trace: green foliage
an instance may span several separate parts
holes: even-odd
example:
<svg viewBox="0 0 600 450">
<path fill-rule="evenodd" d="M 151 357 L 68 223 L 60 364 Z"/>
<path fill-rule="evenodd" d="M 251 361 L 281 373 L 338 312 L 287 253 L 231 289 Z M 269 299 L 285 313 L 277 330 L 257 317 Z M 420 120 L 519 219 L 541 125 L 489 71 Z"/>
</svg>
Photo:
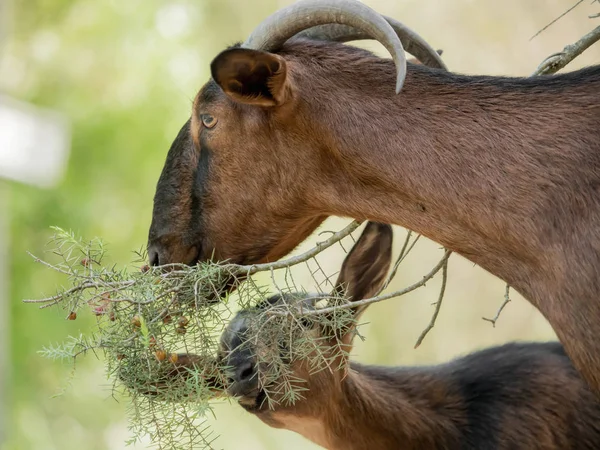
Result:
<svg viewBox="0 0 600 450">
<path fill-rule="evenodd" d="M 105 247 L 100 239 L 84 241 L 58 227 L 53 227 L 55 232 L 45 258 L 34 257 L 35 261 L 67 278 L 68 283 L 53 296 L 24 302 L 62 309 L 67 319 L 72 321 L 90 313 L 97 318 L 91 332 L 69 337 L 65 343 L 46 346 L 40 353 L 48 358 L 72 362 L 74 375 L 76 361 L 86 354 L 101 354 L 115 398 L 129 397 L 130 444 L 147 437 L 160 449 L 209 448 L 214 437 L 210 428 L 202 425 L 211 409 L 210 400 L 226 395 L 227 380 L 224 349 L 219 349 L 218 340 L 231 315 L 225 290 L 228 280 L 248 271 L 248 267 L 206 262 L 193 267 L 178 264 L 152 268 L 148 266 L 119 268 L 107 262 Z M 250 320 L 246 344 L 254 352 L 260 384 L 269 407 L 295 403 L 306 389 L 306 381 L 295 373 L 294 364 L 300 360 L 313 373 L 326 369 L 338 370 L 346 360 L 342 346 L 334 338 L 355 322 L 350 308 L 341 308 L 333 313 L 303 316 L 318 303 L 325 307 L 349 302 L 342 297 L 330 296 L 309 297 L 304 293 L 280 292 L 282 300 L 267 307 L 255 308 L 256 303 L 265 304 L 266 290 L 251 279 L 240 286 L 239 305 Z M 139 251 L 137 263 L 145 261 L 146 255 Z"/>
<path fill-rule="evenodd" d="M 2 206 L 1 214 L 8 213 L 10 221 L 10 383 L 9 398 L 1 400 L 7 407 L 6 428 L 9 432 L 8 449 L 104 450 L 119 440 L 124 412 L 119 404 L 105 399 L 111 393 L 102 387 L 103 377 L 97 361 L 82 361 L 72 382 L 78 389 L 58 399 L 51 397 L 71 374 L 71 364 L 51 363 L 36 354 L 44 345 L 64 339 L 65 334 L 87 333 L 96 323 L 91 313 L 69 323 L 53 308 L 42 313 L 22 303 L 21 299 L 39 296 L 43 292 L 53 292 L 63 281 L 62 274 L 54 274 L 33 263 L 26 251 L 40 254 L 48 239 L 48 227 L 55 224 L 89 236 L 106 236 L 114 262 L 123 265 L 131 260 L 130 250 L 145 245 L 151 214 L 153 191 L 171 141 L 183 123 L 189 118 L 191 98 L 208 76 L 206 60 L 224 44 L 209 26 L 220 9 L 217 2 L 182 1 L 175 5 L 185 8 L 189 22 L 185 32 L 166 37 L 157 31 L 158 14 L 172 6 L 162 1 L 14 0 L 8 40 L 0 48 L 0 90 L 18 98 L 59 111 L 71 119 L 73 134 L 69 164 L 63 181 L 56 188 L 45 190 L 13 183 L 7 186 L 0 179 L 0 191 L 8 190 L 10 204 Z"/>
</svg>

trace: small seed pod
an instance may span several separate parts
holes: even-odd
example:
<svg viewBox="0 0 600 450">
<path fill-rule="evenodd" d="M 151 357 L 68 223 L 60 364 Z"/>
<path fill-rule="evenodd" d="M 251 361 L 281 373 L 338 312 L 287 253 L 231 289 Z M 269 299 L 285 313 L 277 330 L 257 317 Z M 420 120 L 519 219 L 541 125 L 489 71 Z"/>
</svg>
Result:
<svg viewBox="0 0 600 450">
<path fill-rule="evenodd" d="M 149 265 L 145 264 L 147 265 L 142 266 L 140 269 L 142 273 L 148 272 L 150 269 Z"/>
<path fill-rule="evenodd" d="M 169 356 L 169 361 L 174 364 L 177 363 L 178 359 L 178 355 L 175 353 L 171 353 Z"/>
<path fill-rule="evenodd" d="M 75 311 L 71 311 L 67 317 L 68 320 L 76 320 L 77 316 L 77 313 Z"/>
<path fill-rule="evenodd" d="M 121 361 L 122 360 L 126 357 L 125 356 L 124 354 L 118 354 L 117 356 L 117 360 Z"/>
<path fill-rule="evenodd" d="M 114 321 L 116 320 L 116 316 L 114 312 L 115 311 L 111 311 L 109 315 L 109 317 L 110 321 Z"/>
<path fill-rule="evenodd" d="M 170 324 L 172 321 L 172 317 L 168 314 L 166 314 L 163 318 L 162 320 L 164 324 Z"/>
<path fill-rule="evenodd" d="M 90 267 L 91 265 L 90 260 L 87 258 L 83 258 L 80 262 L 82 266 L 86 267 Z"/>
<path fill-rule="evenodd" d="M 175 330 L 177 334 L 186 334 L 187 331 L 185 327 L 181 327 L 177 326 Z"/>
<path fill-rule="evenodd" d="M 188 325 L 189 321 L 189 319 L 184 316 L 181 316 L 178 320 L 178 326 L 181 327 L 185 327 Z"/>
<path fill-rule="evenodd" d="M 140 317 L 136 315 L 131 319 L 131 323 L 133 326 L 138 328 L 141 327 L 141 321 Z"/>
<path fill-rule="evenodd" d="M 157 350 L 155 353 L 155 358 L 156 356 L 157 361 L 161 362 L 165 360 L 167 356 L 166 352 L 163 350 Z"/>
<path fill-rule="evenodd" d="M 156 345 L 156 340 L 154 336 L 151 336 L 149 340 L 149 346 L 150 348 L 154 348 Z"/>
</svg>

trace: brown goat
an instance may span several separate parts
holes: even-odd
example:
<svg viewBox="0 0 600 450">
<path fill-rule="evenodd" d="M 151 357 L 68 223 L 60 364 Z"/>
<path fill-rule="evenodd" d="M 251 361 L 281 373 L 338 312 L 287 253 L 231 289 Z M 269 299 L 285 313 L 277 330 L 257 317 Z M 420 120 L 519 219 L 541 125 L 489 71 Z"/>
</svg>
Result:
<svg viewBox="0 0 600 450">
<path fill-rule="evenodd" d="M 278 394 L 268 394 L 275 402 L 269 407 L 264 390 L 278 390 L 259 382 L 259 373 L 267 369 L 255 358 L 262 346 L 279 345 L 269 351 L 282 352 L 282 359 L 289 354 L 286 343 L 257 342 L 249 337 L 254 323 L 268 304 L 302 302 L 303 308 L 312 308 L 315 296 L 277 295 L 257 307 L 240 311 L 228 325 L 221 337 L 219 364 L 227 368 L 227 393 L 236 397 L 242 407 L 270 426 L 294 431 L 328 449 L 344 450 L 433 449 L 579 450 L 600 448 L 600 403 L 576 371 L 559 343 L 513 343 L 476 352 L 445 364 L 423 367 L 382 367 L 342 361 L 339 344 L 351 351 L 354 329 L 349 329 L 337 337 L 322 325 L 306 325 L 314 338 L 328 339 L 318 348 L 326 357 L 333 358 L 329 368 L 314 372 L 305 356 L 291 361 L 293 376 L 303 396 L 293 404 L 284 403 Z M 369 223 L 344 262 L 336 286 L 345 288 L 350 301 L 373 296 L 382 287 L 391 262 L 392 230 L 388 225 Z M 354 312 L 358 317 L 365 308 Z"/>
<path fill-rule="evenodd" d="M 600 65 L 556 76 L 517 78 L 461 75 L 412 64 L 402 73 L 403 61 L 389 35 L 388 22 L 362 4 L 357 21 L 354 0 L 303 1 L 266 20 L 242 47 L 233 47 L 219 54 L 211 64 L 213 78 L 201 89 L 194 102 L 192 116 L 179 133 L 170 150 L 157 187 L 149 239 L 149 257 L 152 264 L 190 263 L 211 258 L 245 264 L 274 261 L 289 253 L 331 215 L 396 224 L 418 232 L 465 257 L 505 281 L 530 301 L 547 318 L 575 365 L 596 392 L 600 393 Z M 331 41 L 293 37 L 303 28 L 341 20 L 368 29 L 365 34 L 386 40 L 394 56 L 394 63 L 361 49 Z M 318 3 L 309 14 L 302 10 L 300 20 L 292 9 Z M 347 41 L 349 34 L 324 33 L 329 40 Z M 415 34 L 403 33 L 401 42 L 413 42 Z M 400 85 L 405 74 L 404 88 L 395 96 L 393 84 Z M 334 2 L 334 14 L 326 7 Z"/>
</svg>

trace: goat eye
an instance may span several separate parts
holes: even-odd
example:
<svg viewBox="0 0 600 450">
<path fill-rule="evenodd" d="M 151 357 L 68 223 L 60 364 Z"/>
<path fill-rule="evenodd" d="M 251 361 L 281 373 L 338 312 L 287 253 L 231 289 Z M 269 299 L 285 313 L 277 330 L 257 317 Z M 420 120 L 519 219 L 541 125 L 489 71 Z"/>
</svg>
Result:
<svg viewBox="0 0 600 450">
<path fill-rule="evenodd" d="M 212 128 L 216 125 L 217 121 L 218 120 L 214 117 L 208 114 L 202 114 L 200 117 L 203 124 L 206 128 Z"/>
</svg>

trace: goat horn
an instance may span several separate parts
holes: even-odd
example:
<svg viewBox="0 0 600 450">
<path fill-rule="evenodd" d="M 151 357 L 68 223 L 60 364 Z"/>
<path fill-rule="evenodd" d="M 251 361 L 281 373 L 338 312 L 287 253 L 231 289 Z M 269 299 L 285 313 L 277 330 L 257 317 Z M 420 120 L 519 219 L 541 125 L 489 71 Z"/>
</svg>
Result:
<svg viewBox="0 0 600 450">
<path fill-rule="evenodd" d="M 251 34 L 242 47 L 258 50 L 269 51 L 276 51 L 290 38 L 302 31 L 319 25 L 332 24 L 348 25 L 359 30 L 369 37 L 378 41 L 389 51 L 396 66 L 397 73 L 396 84 L 396 93 L 398 94 L 403 86 L 406 74 L 406 59 L 402 43 L 392 27 L 382 16 L 372 9 L 356 0 L 301 0 L 276 12 L 264 20 Z"/>
<path fill-rule="evenodd" d="M 415 57 L 425 65 L 436 68 L 447 70 L 447 68 L 440 56 L 421 36 L 405 25 L 395 19 L 386 16 L 382 16 L 392 27 L 400 39 L 403 46 L 406 51 Z M 311 39 L 340 42 L 345 42 L 357 40 L 372 39 L 368 34 L 356 28 L 347 25 L 333 24 L 326 24 L 317 26 L 304 30 L 295 36 Z"/>
</svg>

